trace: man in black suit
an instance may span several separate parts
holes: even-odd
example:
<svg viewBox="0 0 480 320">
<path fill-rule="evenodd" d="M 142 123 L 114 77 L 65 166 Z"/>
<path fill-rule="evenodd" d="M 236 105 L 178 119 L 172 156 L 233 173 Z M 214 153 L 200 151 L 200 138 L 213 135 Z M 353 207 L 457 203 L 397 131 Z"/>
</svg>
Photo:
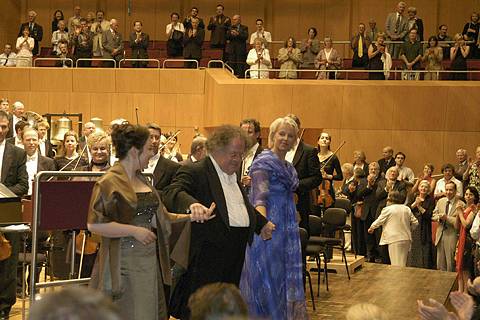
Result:
<svg viewBox="0 0 480 320">
<path fill-rule="evenodd" d="M 246 134 L 249 138 L 248 146 L 251 146 L 246 152 L 240 169 L 237 172 L 237 177 L 245 188 L 248 194 L 251 182 L 251 178 L 249 175 L 249 171 L 252 164 L 255 159 L 263 150 L 260 137 L 261 131 L 260 123 L 255 119 L 245 119 L 240 122 L 240 127 Z"/>
<path fill-rule="evenodd" d="M 190 152 L 186 160 L 183 161 L 179 164 L 184 165 L 194 163 L 199 161 L 206 157 L 206 143 L 207 139 L 203 136 L 199 135 L 192 140 Z"/>
<path fill-rule="evenodd" d="M 28 177 L 26 169 L 26 155 L 25 151 L 11 144 L 5 142 L 8 129 L 8 114 L 4 111 L 0 109 L 0 182 L 18 196 L 22 196 L 28 192 Z M 8 318 L 11 308 L 16 303 L 16 281 L 17 275 L 16 270 L 18 261 L 19 243 L 20 241 L 18 233 L 4 233 L 5 237 L 11 242 L 12 248 L 12 253 L 9 258 L 0 262 L 0 319 Z"/>
<path fill-rule="evenodd" d="M 130 35 L 129 40 L 132 51 L 131 55 L 132 59 L 148 59 L 148 55 L 149 35 L 142 31 L 143 26 L 141 21 L 134 21 L 134 31 Z M 135 68 L 147 67 L 148 61 L 133 61 L 131 65 Z"/>
<path fill-rule="evenodd" d="M 386 183 L 380 173 L 380 168 L 377 162 L 371 162 L 369 165 L 369 175 L 365 178 L 361 179 L 357 188 L 356 193 L 357 205 L 361 202 L 362 208 L 360 220 L 360 224 L 363 229 L 364 242 L 366 246 L 367 259 L 371 262 L 375 262 L 375 257 L 380 258 L 380 254 L 376 250 L 375 236 L 368 233 L 368 230 L 375 219 L 377 210 L 378 202 L 376 195 L 376 191 L 379 183 Z"/>
<path fill-rule="evenodd" d="M 28 14 L 28 22 L 22 23 L 19 30 L 18 37 L 22 36 L 24 27 L 28 27 L 30 31 L 30 35 L 28 35 L 34 39 L 34 47 L 31 53 L 35 56 L 39 54 L 39 42 L 42 41 L 43 35 L 43 30 L 42 26 L 41 26 L 35 22 L 37 14 L 35 11 L 31 10 Z"/>
<path fill-rule="evenodd" d="M 296 148 L 288 152 L 286 156 L 286 160 L 291 162 L 296 169 L 299 181 L 299 185 L 295 193 L 298 197 L 297 208 L 301 218 L 299 226 L 309 231 L 309 222 L 308 217 L 312 210 L 311 211 L 313 200 L 311 191 L 319 186 L 322 180 L 322 176 L 320 170 L 320 166 L 317 149 L 305 143 L 299 139 Z M 286 115 L 291 118 L 296 122 L 299 129 L 301 124 L 299 118 L 293 114 Z"/>
<path fill-rule="evenodd" d="M 170 184 L 174 177 L 180 165 L 177 163 L 168 159 L 164 158 L 161 151 L 159 151 L 160 147 L 161 128 L 157 124 L 153 123 L 149 123 L 147 126 L 150 133 L 150 139 L 153 151 L 155 155 L 151 159 L 150 157 L 148 167 L 143 171 L 153 173 L 154 177 L 154 185 L 157 190 L 161 192 L 164 188 Z"/>
<path fill-rule="evenodd" d="M 39 141 L 39 150 L 41 155 L 44 156 L 48 157 L 53 159 L 55 156 L 55 152 L 53 148 L 53 146 L 50 141 L 47 137 L 47 131 L 49 130 L 50 126 L 47 120 L 43 120 L 43 121 L 38 123 L 37 125 L 37 129 Z"/>
<path fill-rule="evenodd" d="M 193 220 L 205 223 L 194 223 L 191 227 L 190 258 L 187 272 L 182 275 L 174 291 L 172 299 L 172 316 L 183 319 L 188 319 L 188 309 L 186 305 L 189 297 L 193 292 L 204 285 L 216 282 L 224 282 L 239 285 L 247 243 L 252 244 L 254 232 L 261 234 L 263 240 L 270 239 L 275 226 L 253 208 L 236 176 L 236 172 L 241 164 L 242 156 L 246 148 L 247 138 L 240 128 L 228 125 L 217 128 L 207 140 L 208 156 L 199 162 L 183 166 L 178 171 L 173 183 L 165 189 L 165 203 L 168 209 L 173 212 L 191 212 Z"/>
<path fill-rule="evenodd" d="M 197 60 L 199 65 L 202 57 L 202 46 L 204 41 L 205 33 L 204 29 L 199 28 L 199 19 L 195 18 L 192 18 L 191 23 L 191 27 L 187 28 L 184 35 L 183 42 L 183 55 L 184 59 L 192 59 Z M 196 64 L 192 62 L 186 62 L 185 65 L 188 68 L 196 68 Z"/>
<path fill-rule="evenodd" d="M 228 42 L 227 49 L 228 59 L 229 63 L 234 70 L 234 74 L 239 78 L 243 78 L 244 76 L 247 54 L 247 47 L 246 42 L 248 38 L 248 27 L 241 24 L 241 19 L 240 15 L 234 15 L 232 18 L 232 24 L 228 27 L 226 38 Z"/>
<path fill-rule="evenodd" d="M 394 151 L 392 147 L 388 146 L 387 146 L 383 148 L 382 152 L 383 158 L 377 161 L 380 167 L 380 172 L 384 177 L 386 173 L 389 168 L 394 166 L 396 165 L 395 160 L 393 156 Z"/>
</svg>

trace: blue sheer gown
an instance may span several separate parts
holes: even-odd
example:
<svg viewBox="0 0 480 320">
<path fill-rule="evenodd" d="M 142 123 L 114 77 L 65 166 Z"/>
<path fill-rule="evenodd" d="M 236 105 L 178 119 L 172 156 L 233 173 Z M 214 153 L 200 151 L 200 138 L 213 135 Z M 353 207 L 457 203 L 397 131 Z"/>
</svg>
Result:
<svg viewBox="0 0 480 320">
<path fill-rule="evenodd" d="M 249 307 L 250 316 L 276 320 L 287 319 L 307 319 L 306 307 L 303 280 L 301 249 L 295 204 L 293 198 L 293 191 L 298 187 L 298 179 L 295 169 L 291 164 L 281 160 L 271 150 L 265 150 L 256 158 L 251 167 L 252 186 L 250 196 L 250 200 L 254 206 L 265 206 L 267 210 L 267 217 L 276 227 L 271 240 L 265 241 L 256 234 L 252 245 L 247 247 L 245 259 L 240 285 L 240 290 Z"/>
</svg>

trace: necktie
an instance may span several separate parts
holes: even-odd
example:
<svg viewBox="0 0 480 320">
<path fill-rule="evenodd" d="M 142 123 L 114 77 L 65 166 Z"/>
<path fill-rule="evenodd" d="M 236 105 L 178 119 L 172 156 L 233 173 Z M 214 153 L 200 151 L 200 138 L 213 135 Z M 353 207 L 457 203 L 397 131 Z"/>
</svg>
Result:
<svg viewBox="0 0 480 320">
<path fill-rule="evenodd" d="M 362 38 L 363 38 L 360 34 L 358 42 L 358 57 L 362 58 L 363 56 L 363 42 Z"/>
<path fill-rule="evenodd" d="M 29 27 L 30 31 L 33 31 L 33 23 L 30 23 Z"/>
<path fill-rule="evenodd" d="M 399 32 L 397 31 L 399 30 L 401 17 L 400 14 L 397 13 L 397 19 L 395 25 L 395 33 Z"/>
<path fill-rule="evenodd" d="M 7 55 L 3 65 L 6 66 L 8 62 L 8 59 L 9 55 Z"/>
</svg>

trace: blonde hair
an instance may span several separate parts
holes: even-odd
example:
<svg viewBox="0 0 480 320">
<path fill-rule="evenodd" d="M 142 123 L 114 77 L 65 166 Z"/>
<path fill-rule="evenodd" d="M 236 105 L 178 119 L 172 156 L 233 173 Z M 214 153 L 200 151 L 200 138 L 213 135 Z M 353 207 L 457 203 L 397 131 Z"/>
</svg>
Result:
<svg viewBox="0 0 480 320">
<path fill-rule="evenodd" d="M 279 128 L 283 125 L 286 124 L 290 126 L 294 129 L 295 133 L 295 138 L 297 138 L 298 134 L 298 127 L 296 122 L 291 118 L 287 116 L 288 117 L 284 117 L 278 118 L 271 123 L 268 138 L 268 144 L 269 148 L 272 148 L 274 143 L 274 137 Z"/>
<path fill-rule="evenodd" d="M 421 185 L 426 185 L 427 187 L 427 193 L 430 193 L 431 191 L 431 187 L 430 182 L 426 181 L 428 180 L 423 180 L 419 183 L 419 187 L 423 186 Z"/>
<path fill-rule="evenodd" d="M 100 132 L 94 132 L 89 135 L 87 141 L 88 147 L 90 150 L 93 146 L 93 145 L 102 141 L 105 140 L 107 147 L 108 150 L 110 150 L 111 142 L 109 138 L 105 132 L 98 131 Z"/>
<path fill-rule="evenodd" d="M 382 309 L 377 306 L 373 304 L 367 303 L 360 303 L 350 307 L 347 312 L 346 316 L 346 320 L 387 320 L 388 318 L 386 314 Z"/>
</svg>

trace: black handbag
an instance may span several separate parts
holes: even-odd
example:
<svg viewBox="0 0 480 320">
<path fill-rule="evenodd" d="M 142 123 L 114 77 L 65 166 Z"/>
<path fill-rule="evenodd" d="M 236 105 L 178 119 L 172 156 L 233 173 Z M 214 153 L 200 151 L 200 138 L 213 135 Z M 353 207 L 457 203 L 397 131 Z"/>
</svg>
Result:
<svg viewBox="0 0 480 320">
<path fill-rule="evenodd" d="M 172 36 L 172 38 L 171 39 L 177 42 L 183 40 L 183 35 L 184 35 L 183 33 L 179 31 L 174 29 Z"/>
</svg>

